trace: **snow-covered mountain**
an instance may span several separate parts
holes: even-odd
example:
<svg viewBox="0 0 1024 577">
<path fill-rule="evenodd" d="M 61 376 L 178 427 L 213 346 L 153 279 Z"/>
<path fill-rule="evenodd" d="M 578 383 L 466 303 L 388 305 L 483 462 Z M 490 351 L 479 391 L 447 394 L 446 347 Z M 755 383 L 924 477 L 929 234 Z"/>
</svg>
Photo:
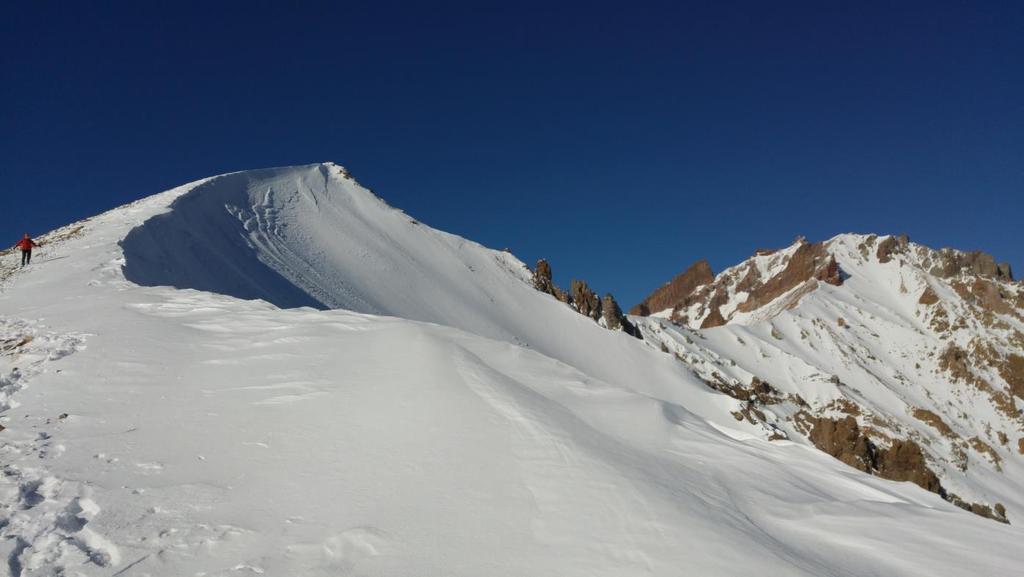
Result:
<svg viewBox="0 0 1024 577">
<path fill-rule="evenodd" d="M 515 257 L 430 228 L 384 203 L 333 163 L 226 174 L 170 190 L 47 234 L 30 268 L 14 269 L 14 256 L 4 256 L 0 300 L 0 402 L 4 464 L 0 486 L 2 570 L 12 575 L 659 575 L 1008 575 L 1021 566 L 1020 529 L 965 512 L 919 485 L 871 476 L 812 447 L 799 423 L 819 425 L 826 406 L 846 397 L 893 420 L 904 399 L 944 417 L 953 401 L 969 414 L 942 420 L 967 443 L 967 472 L 940 470 L 943 488 L 975 503 L 1003 502 L 1012 523 L 1022 503 L 1009 492 L 1020 483 L 1019 459 L 993 445 L 1001 466 L 976 464 L 969 433 L 993 420 L 982 395 L 938 395 L 938 385 L 897 388 L 912 353 L 929 348 L 936 312 L 968 301 L 940 284 L 931 287 L 941 302 L 934 309 L 900 308 L 872 283 L 889 281 L 888 269 L 866 259 L 862 271 L 836 253 L 843 285 L 809 290 L 794 308 L 744 324 L 726 308 L 725 325 L 701 331 L 662 317 L 631 317 L 644 333 L 641 341 L 535 287 L 535 276 Z M 826 364 L 836 350 L 855 345 L 873 352 L 878 363 Z M 755 375 L 764 380 L 755 403 L 741 391 Z M 839 237 L 828 250 L 859 250 L 853 237 Z M 923 291 L 927 276 L 906 279 L 907 294 Z M 973 353 L 959 326 L 946 339 Z M 864 325 L 891 328 L 873 344 Z M 994 343 L 1007 331 L 993 324 L 984 333 Z M 853 384 L 868 369 L 882 384 Z M 944 441 L 936 436 L 926 455 L 935 460 Z M 841 309 L 847 329 L 825 313 Z M 890 448 L 867 433 L 876 449 Z"/>
<path fill-rule="evenodd" d="M 763 251 L 714 277 L 706 263 L 697 263 L 633 309 L 650 317 L 637 321 L 648 339 L 690 366 L 708 385 L 749 403 L 736 418 L 763 423 L 769 436 L 806 440 L 855 467 L 893 479 L 911 480 L 978 514 L 1004 521 L 1024 517 L 1024 415 L 1024 287 L 1012 279 L 1011 269 L 984 253 L 929 249 L 904 237 L 847 234 L 814 244 L 801 239 L 781 251 Z"/>
</svg>

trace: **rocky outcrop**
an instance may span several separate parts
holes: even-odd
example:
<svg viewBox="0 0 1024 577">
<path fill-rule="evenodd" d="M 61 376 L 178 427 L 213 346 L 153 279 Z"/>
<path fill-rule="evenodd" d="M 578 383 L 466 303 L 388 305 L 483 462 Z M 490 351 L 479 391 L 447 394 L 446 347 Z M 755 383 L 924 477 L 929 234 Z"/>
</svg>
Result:
<svg viewBox="0 0 1024 577">
<path fill-rule="evenodd" d="M 720 308 L 716 306 L 711 311 L 704 319 L 699 328 L 704 329 L 718 327 L 726 324 L 726 320 L 721 313 Z"/>
<path fill-rule="evenodd" d="M 657 289 L 640 303 L 630 310 L 630 314 L 645 316 L 649 314 L 679 307 L 685 308 L 689 304 L 688 299 L 698 287 L 714 282 L 714 275 L 709 263 L 703 259 L 694 263 L 682 273 L 673 278 L 670 282 Z"/>
<path fill-rule="evenodd" d="M 796 296 L 795 301 L 818 286 L 818 281 L 838 286 L 843 284 L 846 277 L 835 257 L 830 254 L 824 243 L 808 243 L 801 237 L 796 240 L 795 250 L 788 250 L 784 253 L 776 250 L 759 249 L 751 260 L 716 277 L 706 260 L 698 261 L 668 283 L 658 289 L 631 310 L 632 314 L 643 316 L 669 310 L 673 320 L 694 326 L 699 322 L 700 328 L 710 328 L 725 325 L 729 321 L 720 308 L 737 295 L 746 294 L 747 298 L 732 310 L 739 312 L 749 312 L 757 309 L 804 283 L 812 282 L 805 291 Z M 773 271 L 770 278 L 761 278 L 765 270 Z"/>
<path fill-rule="evenodd" d="M 939 367 L 944 371 L 948 372 L 953 380 L 958 381 L 967 382 L 978 386 L 978 378 L 971 369 L 968 353 L 951 342 L 938 357 Z"/>
<path fill-rule="evenodd" d="M 788 439 L 788 435 L 784 431 L 774 424 L 769 422 L 763 408 L 785 402 L 792 402 L 800 406 L 806 406 L 805 402 L 797 395 L 784 395 L 769 383 L 755 376 L 751 380 L 750 385 L 742 385 L 739 381 L 732 379 L 726 380 L 719 372 L 713 372 L 710 378 L 702 378 L 703 382 L 710 388 L 720 392 L 742 402 L 739 408 L 731 413 L 737 421 L 745 420 L 751 424 L 763 426 L 769 433 L 768 440 Z"/>
<path fill-rule="evenodd" d="M 622 328 L 622 321 L 626 320 L 619 306 L 610 293 L 606 293 L 602 301 L 601 311 L 601 315 L 606 327 L 615 330 Z"/>
<path fill-rule="evenodd" d="M 570 304 L 581 314 L 589 317 L 596 321 L 600 319 L 601 315 L 601 303 L 599 298 L 585 281 L 573 279 L 570 286 Z"/>
<path fill-rule="evenodd" d="M 1005 524 L 1009 524 L 1004 505 L 997 503 L 993 507 L 980 503 L 974 503 L 966 502 L 953 492 L 947 495 L 946 500 L 959 507 L 974 514 L 1000 522 Z"/>
<path fill-rule="evenodd" d="M 1016 354 L 1009 354 L 1003 363 L 998 366 L 998 370 L 1001 376 L 1011 388 L 1011 392 L 1017 397 L 1024 398 L 1024 357 Z"/>
<path fill-rule="evenodd" d="M 783 271 L 752 291 L 747 299 L 736 308 L 741 312 L 750 312 L 763 306 L 808 280 L 823 277 L 834 284 L 842 284 L 842 277 L 838 265 L 822 243 L 812 243 L 802 242 L 792 255 Z"/>
<path fill-rule="evenodd" d="M 906 252 L 909 246 L 909 237 L 906 235 L 890 236 L 878 243 L 878 247 L 876 253 L 876 257 L 882 264 L 890 262 L 895 254 Z"/>
<path fill-rule="evenodd" d="M 818 271 L 815 277 L 818 280 L 837 286 L 841 286 L 844 280 L 837 261 L 835 259 L 832 255 L 825 267 Z"/>
<path fill-rule="evenodd" d="M 959 439 L 959 437 L 943 419 L 937 414 L 929 410 L 921 408 L 914 408 L 912 413 L 914 417 L 928 424 L 935 429 L 946 438 L 953 440 Z"/>
<path fill-rule="evenodd" d="M 761 405 L 769 405 L 781 403 L 787 400 L 785 395 L 766 381 L 754 376 L 749 384 L 744 386 L 737 382 L 730 382 L 725 380 L 716 372 L 711 380 L 706 380 L 705 384 L 715 390 L 723 393 L 735 399 L 747 402 L 755 402 Z"/>
<path fill-rule="evenodd" d="M 541 259 L 537 261 L 533 274 L 533 284 L 535 289 L 543 293 L 553 294 L 553 288 L 552 271 L 549 262 L 545 259 Z"/>
<path fill-rule="evenodd" d="M 557 299 L 563 302 L 567 302 L 567 294 L 556 286 L 552 279 L 552 268 L 546 259 L 540 259 L 537 263 L 533 275 L 533 284 L 535 289 L 541 292 L 552 295 Z"/>
<path fill-rule="evenodd" d="M 878 458 L 876 464 L 878 476 L 891 480 L 912 482 L 927 490 L 944 496 L 945 492 L 936 474 L 928 468 L 922 449 L 917 443 L 911 440 L 898 440 L 894 441 L 888 449 L 877 451 Z"/>
<path fill-rule="evenodd" d="M 960 297 L 986 311 L 1002 314 L 1013 314 L 1016 303 L 1007 298 L 1003 291 L 1004 285 L 998 281 L 982 277 L 976 277 L 969 283 L 964 280 L 954 281 L 951 285 Z"/>
<path fill-rule="evenodd" d="M 614 298 L 610 293 L 606 293 L 601 304 L 601 315 L 605 323 L 606 327 L 612 330 L 621 330 L 637 338 L 642 338 L 639 329 L 629 321 Z"/>
<path fill-rule="evenodd" d="M 606 327 L 612 330 L 621 330 L 637 338 L 642 338 L 639 329 L 631 323 L 622 312 L 618 304 L 610 293 L 606 294 L 601 300 L 585 281 L 574 279 L 571 284 L 570 304 L 580 313 L 597 321 L 603 320 Z"/>
<path fill-rule="evenodd" d="M 1002 459 L 992 446 L 987 443 L 977 436 L 974 436 L 968 439 L 969 445 L 977 452 L 985 456 L 993 465 L 997 471 L 1001 471 Z"/>
<path fill-rule="evenodd" d="M 620 330 L 642 340 L 642 335 L 639 329 L 630 322 L 610 293 L 606 294 L 601 300 L 585 281 L 574 279 L 571 283 L 570 292 L 566 292 L 554 284 L 551 265 L 544 259 L 539 259 L 533 272 L 533 285 L 536 290 L 553 296 L 560 301 L 567 304 L 581 314 L 588 317 L 597 322 L 603 322 L 604 326 L 612 330 Z"/>
<path fill-rule="evenodd" d="M 760 272 L 757 267 L 749 267 L 746 273 L 740 281 L 735 285 L 735 291 L 740 292 L 750 292 L 757 288 L 761 283 L 761 277 Z"/>
<path fill-rule="evenodd" d="M 914 441 L 897 439 L 887 448 L 878 447 L 861 428 L 853 416 L 848 415 L 844 418 L 836 420 L 823 417 L 813 417 L 808 420 L 811 426 L 808 438 L 816 447 L 852 467 L 893 481 L 910 481 L 929 491 L 945 495 L 938 477 L 928 467 L 923 453 L 919 445 Z"/>
<path fill-rule="evenodd" d="M 1020 366 L 1018 361 L 1003 357 L 989 346 L 980 346 L 972 340 L 970 353 L 951 342 L 937 358 L 940 370 L 946 372 L 954 382 L 963 382 L 971 385 L 988 396 L 993 407 L 1009 419 L 1024 425 L 1024 419 L 1016 404 L 1014 391 L 1015 383 L 1019 383 L 1014 373 Z M 972 367 L 984 368 L 986 366 L 995 369 L 1009 385 L 1010 391 L 1003 390 L 977 374 Z"/>
<path fill-rule="evenodd" d="M 850 466 L 865 472 L 872 472 L 875 468 L 877 457 L 875 446 L 866 435 L 862 434 L 856 419 L 852 416 L 847 416 L 843 419 L 837 420 L 820 417 L 810 418 L 811 427 L 808 438 L 817 448 Z"/>
<path fill-rule="evenodd" d="M 548 261 L 544 259 L 539 259 L 534 272 L 533 280 L 534 286 L 538 291 L 554 296 L 558 300 L 564 303 L 569 303 L 569 295 L 553 282 L 552 268 Z"/>
<path fill-rule="evenodd" d="M 937 303 L 939 300 L 937 293 L 929 286 L 924 289 L 918 300 L 919 303 L 925 305 L 931 305 Z"/>
<path fill-rule="evenodd" d="M 981 251 L 963 252 L 947 248 L 936 252 L 936 260 L 929 272 L 941 278 L 950 278 L 962 274 L 969 274 L 993 279 L 1011 281 L 1013 280 L 1011 266 L 1007 263 L 996 263 L 992 255 Z"/>
<path fill-rule="evenodd" d="M 811 427 L 806 437 L 820 450 L 857 469 L 889 480 L 913 483 L 972 513 L 1004 523 L 1009 523 L 1004 506 L 998 503 L 993 507 L 980 503 L 968 503 L 955 494 L 947 492 L 936 475 L 929 467 L 923 451 L 915 441 L 908 439 L 894 439 L 887 448 L 878 446 L 859 425 L 855 417 L 850 414 L 840 420 L 821 417 L 810 417 L 804 413 L 803 423 Z"/>
</svg>

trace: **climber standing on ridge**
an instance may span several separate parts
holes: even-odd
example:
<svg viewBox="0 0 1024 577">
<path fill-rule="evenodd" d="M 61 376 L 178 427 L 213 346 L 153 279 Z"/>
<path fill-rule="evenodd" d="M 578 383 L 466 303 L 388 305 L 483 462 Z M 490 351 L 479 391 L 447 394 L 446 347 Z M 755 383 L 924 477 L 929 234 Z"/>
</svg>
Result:
<svg viewBox="0 0 1024 577">
<path fill-rule="evenodd" d="M 28 233 L 25 233 L 23 238 L 15 245 L 16 248 L 20 248 L 22 256 L 22 261 L 21 266 L 23 267 L 30 263 L 31 259 L 32 248 L 40 246 L 35 242 L 33 241 Z"/>
</svg>

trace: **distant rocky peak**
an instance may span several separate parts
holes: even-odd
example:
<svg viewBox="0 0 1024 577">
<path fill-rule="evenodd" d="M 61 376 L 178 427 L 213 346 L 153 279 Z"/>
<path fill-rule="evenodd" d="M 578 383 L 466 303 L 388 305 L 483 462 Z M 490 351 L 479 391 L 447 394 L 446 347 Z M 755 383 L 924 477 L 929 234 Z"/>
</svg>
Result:
<svg viewBox="0 0 1024 577">
<path fill-rule="evenodd" d="M 1017 489 L 1011 489 L 1024 457 L 1024 287 L 1013 280 L 1011 268 L 984 252 L 931 248 L 911 241 L 906 235 L 843 234 L 824 241 L 810 242 L 801 238 L 782 250 L 760 249 L 752 256 L 670 301 L 658 301 L 668 286 L 660 288 L 641 304 L 657 303 L 665 308 L 640 311 L 653 318 L 634 319 L 650 345 L 672 355 L 712 388 L 742 403 L 733 417 L 762 428 L 766 439 L 803 440 L 858 470 L 896 481 L 910 481 L 973 513 L 1007 524 L 1011 512 L 1024 510 Z"/>
<path fill-rule="evenodd" d="M 711 266 L 705 258 L 695 262 L 682 272 L 631 309 L 629 314 L 647 316 L 652 313 L 674 308 L 686 302 L 698 287 L 712 283 L 715 279 Z"/>
<path fill-rule="evenodd" d="M 851 275 L 851 270 L 866 271 L 864 267 L 895 266 L 930 277 L 963 283 L 975 278 L 997 283 L 1011 282 L 1013 278 L 1009 263 L 999 263 L 990 255 L 981 251 L 962 251 L 951 249 L 934 249 L 911 242 L 907 235 L 842 234 L 825 241 L 811 242 L 799 235 L 790 246 L 780 249 L 758 248 L 750 258 L 714 276 L 706 260 L 698 261 L 629 310 L 632 315 L 665 317 L 694 328 L 710 328 L 733 322 L 749 323 L 770 318 L 797 305 L 805 296 L 813 293 L 823 285 L 842 286 Z M 998 307 L 991 295 L 994 289 L 978 287 L 976 300 L 986 300 Z M 938 298 L 933 289 L 925 295 L 923 286 L 916 295 L 923 302 Z"/>
<path fill-rule="evenodd" d="M 782 250 L 758 249 L 751 258 L 714 276 L 706 260 L 699 261 L 665 285 L 659 288 L 631 310 L 632 314 L 643 316 L 653 315 L 664 316 L 695 328 L 710 328 L 728 323 L 735 314 L 753 312 L 799 286 L 810 283 L 812 291 L 819 281 L 837 286 L 842 285 L 845 277 L 840 264 L 828 250 L 824 242 L 810 243 L 803 237 L 797 237 L 793 244 Z"/>
</svg>

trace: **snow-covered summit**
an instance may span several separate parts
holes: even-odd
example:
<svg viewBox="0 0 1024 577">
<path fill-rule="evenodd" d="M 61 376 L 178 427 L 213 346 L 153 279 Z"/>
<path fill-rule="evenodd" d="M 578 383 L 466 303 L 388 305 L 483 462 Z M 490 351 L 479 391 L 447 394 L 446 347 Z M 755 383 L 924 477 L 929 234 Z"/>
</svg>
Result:
<svg viewBox="0 0 1024 577">
<path fill-rule="evenodd" d="M 124 254 L 123 273 L 127 280 L 143 286 L 167 286 L 211 292 L 248 300 L 259 299 L 285 309 L 302 306 L 392 316 L 459 328 L 481 336 L 516 343 L 585 370 L 593 376 L 625 386 L 642 386 L 647 391 L 669 399 L 696 391 L 689 407 L 705 415 L 720 414 L 722 401 L 704 393 L 689 371 L 641 346 L 621 346 L 626 335 L 593 330 L 593 323 L 533 288 L 531 271 L 511 253 L 489 249 L 469 240 L 431 228 L 400 211 L 354 181 L 345 169 L 333 163 L 229 173 L 181 189 L 160 212 L 142 221 L 119 242 Z"/>
<path fill-rule="evenodd" d="M 245 299 L 261 299 L 280 307 L 343 308 L 356 311 L 443 322 L 444 312 L 485 303 L 492 297 L 476 284 L 457 282 L 462 272 L 477 267 L 500 267 L 524 277 L 526 268 L 509 254 L 484 250 L 475 243 L 425 227 L 357 184 L 341 166 L 328 164 L 233 173 L 205 181 L 174 199 L 166 213 L 153 217 L 129 233 L 123 241 L 126 279 L 147 286 L 164 285 L 215 292 Z"/>
<path fill-rule="evenodd" d="M 1020 529 L 970 515 L 916 485 L 879 479 L 850 467 L 797 439 L 769 441 L 767 432 L 793 430 L 783 419 L 735 419 L 760 407 L 707 385 L 701 372 L 651 344 L 677 345 L 671 338 L 643 341 L 606 329 L 532 286 L 531 274 L 515 257 L 421 225 L 359 186 L 337 165 L 319 164 L 221 175 L 152 196 L 46 235 L 33 266 L 16 271 L 4 255 L 0 309 L 0 383 L 4 466 L 0 486 L 0 535 L 8 573 L 15 575 L 554 575 L 1005 575 L 1020 564 Z M 679 353 L 712 357 L 719 340 L 735 336 L 674 326 L 644 329 L 702 343 Z M 833 393 L 814 394 L 818 380 L 791 375 L 811 404 Z M 758 355 L 736 354 L 741 367 Z"/>
</svg>

